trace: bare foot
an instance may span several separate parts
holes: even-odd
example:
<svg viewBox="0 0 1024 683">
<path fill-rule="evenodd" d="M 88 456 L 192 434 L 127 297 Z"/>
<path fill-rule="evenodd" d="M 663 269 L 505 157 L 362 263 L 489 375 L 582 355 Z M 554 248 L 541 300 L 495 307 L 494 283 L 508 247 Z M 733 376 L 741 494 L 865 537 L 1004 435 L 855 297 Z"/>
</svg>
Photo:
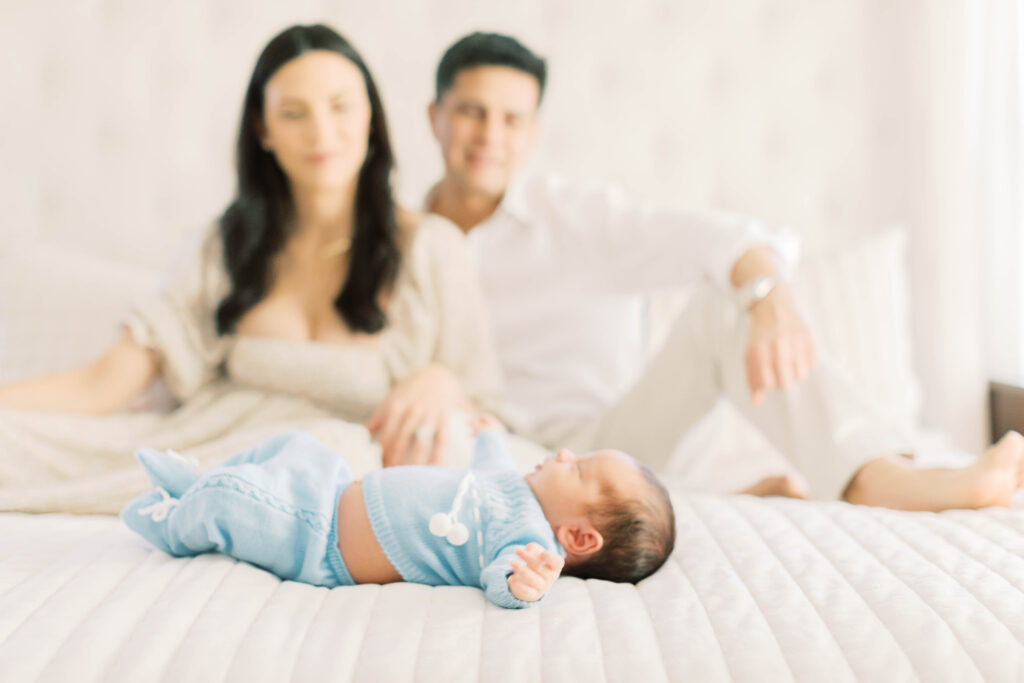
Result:
<svg viewBox="0 0 1024 683">
<path fill-rule="evenodd" d="M 808 500 L 808 494 L 804 482 L 797 477 L 787 474 L 767 477 L 753 485 L 737 493 L 762 497 L 777 496 Z"/>
<path fill-rule="evenodd" d="M 1009 432 L 997 443 L 987 449 L 974 464 L 963 468 L 913 469 L 902 463 L 900 458 L 880 457 L 865 464 L 855 475 L 843 495 L 843 499 L 850 503 L 886 507 L 905 510 L 940 511 L 951 509 L 973 509 L 998 506 L 1005 507 L 1009 506 L 1016 491 L 1024 485 L 1024 437 L 1015 432 Z"/>
<path fill-rule="evenodd" d="M 995 444 L 989 447 L 976 462 L 968 468 L 975 474 L 971 479 L 969 493 L 972 499 L 973 507 L 1008 507 L 1017 491 L 1024 485 L 1024 436 L 1017 432 L 1011 430 Z"/>
</svg>

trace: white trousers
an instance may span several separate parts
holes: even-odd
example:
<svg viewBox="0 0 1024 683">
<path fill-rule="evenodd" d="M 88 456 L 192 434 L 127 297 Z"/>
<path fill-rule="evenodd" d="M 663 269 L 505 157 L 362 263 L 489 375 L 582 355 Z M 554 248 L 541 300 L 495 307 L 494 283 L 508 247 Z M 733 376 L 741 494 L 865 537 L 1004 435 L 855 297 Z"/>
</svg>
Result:
<svg viewBox="0 0 1024 683">
<path fill-rule="evenodd" d="M 911 436 L 891 423 L 873 407 L 819 348 L 816 368 L 803 382 L 784 391 L 766 391 L 760 406 L 752 404 L 744 362 L 751 318 L 737 308 L 731 293 L 707 284 L 696 289 L 687 308 L 678 315 L 661 351 L 649 363 L 640 378 L 621 400 L 593 418 L 547 425 L 530 436 L 550 447 L 564 446 L 583 451 L 611 447 L 633 455 L 657 471 L 662 471 L 678 442 L 724 396 L 806 477 L 813 498 L 838 499 L 858 469 L 866 462 L 885 454 L 911 451 Z"/>
</svg>

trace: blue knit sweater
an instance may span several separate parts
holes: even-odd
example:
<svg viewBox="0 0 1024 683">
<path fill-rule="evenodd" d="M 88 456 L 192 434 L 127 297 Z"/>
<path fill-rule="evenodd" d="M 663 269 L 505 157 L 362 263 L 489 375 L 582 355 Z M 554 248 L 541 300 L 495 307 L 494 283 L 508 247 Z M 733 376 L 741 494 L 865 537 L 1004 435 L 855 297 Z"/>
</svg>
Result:
<svg viewBox="0 0 1024 683">
<path fill-rule="evenodd" d="M 387 557 L 405 581 L 431 585 L 456 585 L 479 586 L 491 602 L 505 608 L 521 608 L 536 604 L 519 600 L 512 595 L 507 584 L 516 549 L 535 541 L 550 551 L 564 555 L 536 497 L 516 468 L 502 436 L 495 432 L 483 432 L 478 436 L 473 460 L 468 470 L 456 470 L 433 467 L 404 467 L 375 470 L 361 480 L 364 502 L 374 533 Z"/>
</svg>

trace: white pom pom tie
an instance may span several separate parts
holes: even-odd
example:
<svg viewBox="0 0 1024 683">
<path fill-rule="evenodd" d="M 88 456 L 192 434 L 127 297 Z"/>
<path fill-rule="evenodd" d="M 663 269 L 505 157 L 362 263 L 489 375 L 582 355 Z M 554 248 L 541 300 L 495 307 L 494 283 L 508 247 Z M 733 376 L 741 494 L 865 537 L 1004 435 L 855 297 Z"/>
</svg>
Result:
<svg viewBox="0 0 1024 683">
<path fill-rule="evenodd" d="M 149 514 L 154 522 L 161 522 L 166 519 L 171 509 L 178 505 L 179 500 L 171 497 L 165 489 L 161 488 L 155 489 L 161 493 L 163 500 L 156 502 L 151 505 L 138 510 L 138 515 L 145 515 Z"/>
<path fill-rule="evenodd" d="M 429 523 L 429 529 L 434 536 L 443 537 L 453 546 L 460 546 L 465 544 L 469 537 L 469 531 L 465 524 L 458 521 L 458 514 L 468 487 L 474 477 L 468 471 L 459 484 L 451 509 L 448 513 L 438 512 L 431 516 Z"/>
</svg>

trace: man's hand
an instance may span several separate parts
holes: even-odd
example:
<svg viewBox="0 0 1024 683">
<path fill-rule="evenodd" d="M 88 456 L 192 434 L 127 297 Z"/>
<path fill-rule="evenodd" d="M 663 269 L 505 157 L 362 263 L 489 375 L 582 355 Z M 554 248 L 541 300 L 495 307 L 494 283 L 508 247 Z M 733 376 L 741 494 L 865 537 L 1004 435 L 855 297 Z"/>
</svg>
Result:
<svg viewBox="0 0 1024 683">
<path fill-rule="evenodd" d="M 458 380 L 446 367 L 433 364 L 397 383 L 388 396 L 376 409 L 365 426 L 382 447 L 382 463 L 384 467 L 402 464 L 440 464 L 446 446 L 449 419 L 454 411 L 471 409 Z"/>
<path fill-rule="evenodd" d="M 799 309 L 792 291 L 788 285 L 780 283 L 763 299 L 754 304 L 750 309 L 751 325 L 745 361 L 748 383 L 754 404 L 760 404 L 766 389 L 783 389 L 805 379 L 813 369 L 816 362 L 814 341 L 802 313 Z"/>
<path fill-rule="evenodd" d="M 523 562 L 511 561 L 512 573 L 507 580 L 510 591 L 517 599 L 527 602 L 538 601 L 557 579 L 564 564 L 564 558 L 557 554 L 545 550 L 540 544 L 533 542 L 522 548 L 517 549 L 516 554 Z"/>
</svg>

